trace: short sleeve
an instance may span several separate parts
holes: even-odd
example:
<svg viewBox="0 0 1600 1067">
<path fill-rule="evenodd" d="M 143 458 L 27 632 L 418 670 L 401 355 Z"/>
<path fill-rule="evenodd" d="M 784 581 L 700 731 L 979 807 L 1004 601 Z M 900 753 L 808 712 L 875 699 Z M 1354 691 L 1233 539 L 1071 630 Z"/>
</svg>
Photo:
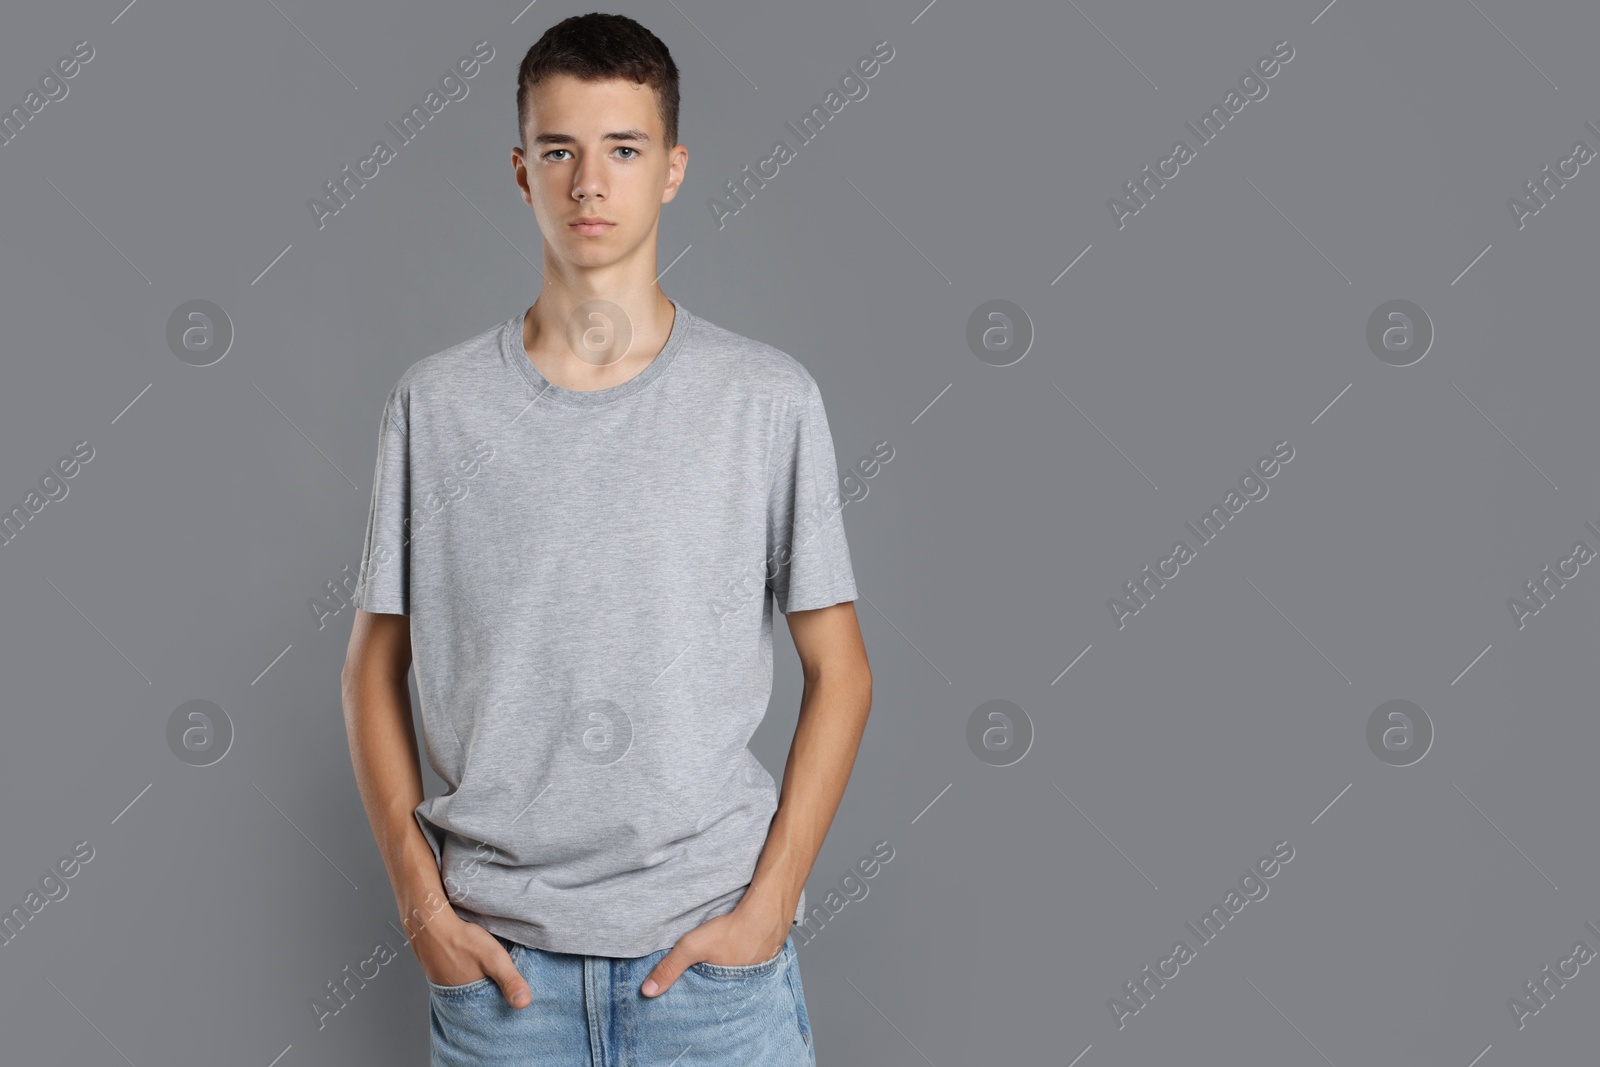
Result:
<svg viewBox="0 0 1600 1067">
<path fill-rule="evenodd" d="M 354 603 L 358 608 L 376 613 L 408 614 L 410 480 L 406 397 L 398 383 L 390 392 L 381 420 L 373 487 Z"/>
<path fill-rule="evenodd" d="M 786 615 L 853 600 L 858 597 L 842 516 L 843 498 L 839 492 L 836 455 L 820 392 L 814 379 L 808 379 L 805 392 L 785 418 L 774 456 L 768 511 L 767 584 L 779 609 Z"/>
</svg>

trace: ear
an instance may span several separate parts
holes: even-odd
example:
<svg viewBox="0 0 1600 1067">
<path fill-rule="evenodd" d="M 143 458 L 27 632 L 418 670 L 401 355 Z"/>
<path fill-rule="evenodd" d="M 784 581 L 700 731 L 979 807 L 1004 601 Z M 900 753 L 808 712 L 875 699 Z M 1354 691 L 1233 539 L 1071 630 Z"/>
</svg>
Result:
<svg viewBox="0 0 1600 1067">
<path fill-rule="evenodd" d="M 680 144 L 673 147 L 669 156 L 669 174 L 661 202 L 665 204 L 673 200 L 685 177 L 688 154 L 687 148 Z"/>
</svg>

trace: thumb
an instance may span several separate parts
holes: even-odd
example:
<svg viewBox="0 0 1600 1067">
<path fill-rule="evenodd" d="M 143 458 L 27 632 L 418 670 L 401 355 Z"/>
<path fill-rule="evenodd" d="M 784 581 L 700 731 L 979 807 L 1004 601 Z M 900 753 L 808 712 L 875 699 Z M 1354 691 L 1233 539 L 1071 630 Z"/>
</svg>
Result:
<svg viewBox="0 0 1600 1067">
<path fill-rule="evenodd" d="M 531 1002 L 531 990 L 507 951 L 496 942 L 494 953 L 483 964 L 484 973 L 494 980 L 511 1006 L 518 1009 L 526 1008 Z"/>
<path fill-rule="evenodd" d="M 693 963 L 699 959 L 680 943 L 664 956 L 651 971 L 641 988 L 641 993 L 648 997 L 657 997 L 672 986 L 680 975 Z"/>
</svg>

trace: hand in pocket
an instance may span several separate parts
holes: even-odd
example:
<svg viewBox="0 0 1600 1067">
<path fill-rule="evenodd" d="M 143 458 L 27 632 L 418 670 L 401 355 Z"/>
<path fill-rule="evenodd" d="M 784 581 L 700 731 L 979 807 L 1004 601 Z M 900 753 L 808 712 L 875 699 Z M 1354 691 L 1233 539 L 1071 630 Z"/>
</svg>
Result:
<svg viewBox="0 0 1600 1067">
<path fill-rule="evenodd" d="M 482 927 L 451 914 L 441 914 L 421 929 L 412 942 L 419 963 L 428 982 L 435 986 L 454 987 L 470 985 L 486 977 L 497 984 L 510 1006 L 521 1009 L 531 1003 L 531 991 L 506 949 L 495 936 Z"/>
</svg>

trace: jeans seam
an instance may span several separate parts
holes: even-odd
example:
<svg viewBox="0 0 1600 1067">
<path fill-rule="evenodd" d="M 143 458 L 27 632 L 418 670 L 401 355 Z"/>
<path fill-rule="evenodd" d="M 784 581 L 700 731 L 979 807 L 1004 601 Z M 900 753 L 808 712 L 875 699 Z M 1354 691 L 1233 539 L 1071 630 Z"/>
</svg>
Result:
<svg viewBox="0 0 1600 1067">
<path fill-rule="evenodd" d="M 795 986 L 792 970 L 786 970 L 785 976 L 787 985 L 791 994 L 791 999 L 794 1006 L 794 1013 L 795 1021 L 801 1037 L 808 1050 L 811 1048 L 811 1039 L 806 1027 L 802 1022 L 800 1014 L 799 994 Z M 791 969 L 796 965 L 791 961 Z"/>
</svg>

